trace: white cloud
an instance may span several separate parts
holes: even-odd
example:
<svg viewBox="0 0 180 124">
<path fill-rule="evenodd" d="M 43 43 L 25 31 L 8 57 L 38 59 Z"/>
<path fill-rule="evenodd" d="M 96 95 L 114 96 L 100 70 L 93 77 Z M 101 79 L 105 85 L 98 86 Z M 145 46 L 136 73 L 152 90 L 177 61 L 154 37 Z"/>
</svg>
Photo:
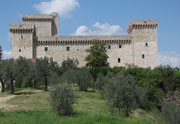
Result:
<svg viewBox="0 0 180 124">
<path fill-rule="evenodd" d="M 160 52 L 159 55 L 159 64 L 162 65 L 170 65 L 176 67 L 176 66 L 180 66 L 180 54 L 174 51 L 167 51 L 165 52 Z"/>
<path fill-rule="evenodd" d="M 3 50 L 2 60 L 3 59 L 10 59 L 11 57 L 11 51 L 9 51 Z"/>
<path fill-rule="evenodd" d="M 70 12 L 79 7 L 80 7 L 80 5 L 78 1 L 79 0 L 51 0 L 47 2 L 43 1 L 40 4 L 34 5 L 34 8 L 39 11 L 43 14 L 51 14 L 52 12 L 56 12 L 60 15 L 59 16 L 67 17 L 70 16 Z"/>
<path fill-rule="evenodd" d="M 117 35 L 122 34 L 121 29 L 122 28 L 118 25 L 111 25 L 107 23 L 101 24 L 98 22 L 97 22 L 90 27 L 92 28 L 89 28 L 86 26 L 85 25 L 81 26 L 78 27 L 75 33 L 72 34 L 74 35 Z"/>
</svg>

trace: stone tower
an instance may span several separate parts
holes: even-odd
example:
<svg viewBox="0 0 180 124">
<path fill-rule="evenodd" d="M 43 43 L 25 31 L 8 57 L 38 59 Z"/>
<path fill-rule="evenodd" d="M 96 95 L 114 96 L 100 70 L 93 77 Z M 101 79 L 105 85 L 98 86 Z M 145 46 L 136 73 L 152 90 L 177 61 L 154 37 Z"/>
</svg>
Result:
<svg viewBox="0 0 180 124">
<path fill-rule="evenodd" d="M 33 57 L 33 52 L 34 54 L 33 50 L 34 40 L 35 32 L 35 28 L 33 24 L 29 24 L 21 23 L 23 24 L 16 23 L 18 24 L 12 24 L 10 25 L 11 39 L 11 54 L 14 59 L 16 59 L 20 56 L 25 57 L 29 59 L 32 59 Z"/>
<path fill-rule="evenodd" d="M 38 38 L 40 36 L 59 36 L 59 18 L 57 14 L 47 14 L 43 15 L 23 15 L 22 18 L 23 23 L 18 23 L 10 24 L 11 42 L 11 53 L 13 58 L 16 59 L 20 56 L 25 57 L 29 59 L 35 59 L 36 57 L 36 47 L 35 42 Z"/>
<path fill-rule="evenodd" d="M 154 20 L 134 20 L 128 25 L 127 32 L 128 30 L 128 35 L 132 36 L 132 48 L 133 64 L 138 66 L 145 67 L 150 67 L 154 68 L 154 67 L 158 66 L 158 55 L 157 38 L 157 31 L 158 21 Z"/>
</svg>

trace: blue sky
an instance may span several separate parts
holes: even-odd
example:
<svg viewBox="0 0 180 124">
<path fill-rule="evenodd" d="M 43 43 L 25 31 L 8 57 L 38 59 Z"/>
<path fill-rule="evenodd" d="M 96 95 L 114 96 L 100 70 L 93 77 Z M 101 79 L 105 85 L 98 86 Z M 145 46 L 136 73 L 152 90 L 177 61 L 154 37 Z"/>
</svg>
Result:
<svg viewBox="0 0 180 124">
<path fill-rule="evenodd" d="M 158 34 L 158 38 L 159 60 L 160 64 L 169 64 L 173 66 L 180 66 L 180 0 L 1 0 L 0 9 L 0 13 L 1 17 L 0 22 L 0 44 L 4 52 L 4 58 L 8 57 L 10 53 L 10 45 L 9 24 L 14 23 L 21 22 L 21 14 L 31 14 L 50 13 L 54 11 L 58 12 L 60 16 L 60 35 L 82 35 L 105 34 L 117 35 L 120 34 L 127 34 L 126 29 L 131 20 L 149 20 L 154 19 L 159 21 Z"/>
</svg>

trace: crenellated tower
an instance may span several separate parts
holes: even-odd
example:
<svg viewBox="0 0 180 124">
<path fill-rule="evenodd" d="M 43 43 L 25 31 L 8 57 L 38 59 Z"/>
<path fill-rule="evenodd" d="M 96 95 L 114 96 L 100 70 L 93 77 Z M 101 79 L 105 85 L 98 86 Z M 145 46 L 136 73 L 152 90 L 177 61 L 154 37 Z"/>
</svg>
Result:
<svg viewBox="0 0 180 124">
<path fill-rule="evenodd" d="M 33 51 L 34 50 L 33 47 L 34 44 L 33 44 L 35 33 L 35 28 L 33 24 L 22 24 L 24 23 L 20 24 L 19 23 L 15 24 L 10 24 L 11 41 L 11 56 L 15 59 L 16 59 L 20 56 L 25 57 L 29 59 L 30 59 L 34 58 Z"/>
<path fill-rule="evenodd" d="M 158 66 L 158 56 L 157 33 L 158 21 L 154 20 L 133 20 L 128 26 L 127 30 L 129 35 L 132 37 L 132 50 L 133 64 L 142 67 L 149 67 L 153 68 L 157 66 Z"/>
<path fill-rule="evenodd" d="M 23 23 L 27 24 L 31 24 L 35 25 L 36 35 L 37 36 L 59 36 L 59 16 L 56 14 L 51 14 L 35 15 L 31 15 L 27 14 L 29 15 L 23 15 L 22 18 Z"/>
</svg>

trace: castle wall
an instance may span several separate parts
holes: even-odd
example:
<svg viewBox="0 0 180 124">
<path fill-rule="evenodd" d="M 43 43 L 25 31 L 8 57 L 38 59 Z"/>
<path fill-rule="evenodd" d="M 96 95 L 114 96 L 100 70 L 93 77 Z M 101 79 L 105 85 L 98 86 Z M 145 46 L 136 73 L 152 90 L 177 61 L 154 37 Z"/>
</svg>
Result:
<svg viewBox="0 0 180 124">
<path fill-rule="evenodd" d="M 135 20 L 131 22 L 128 26 L 128 35 L 121 36 L 121 35 L 117 36 L 113 36 L 109 35 L 101 36 L 58 36 L 59 32 L 59 17 L 56 15 L 23 15 L 23 24 L 10 24 L 11 40 L 11 50 L 12 58 L 16 59 L 21 56 L 32 59 L 41 58 L 46 56 L 52 58 L 57 61 L 59 65 L 68 58 L 73 59 L 77 59 L 79 62 L 79 66 L 85 66 L 86 64 L 85 57 L 89 54 L 85 51 L 91 47 L 93 41 L 98 40 L 98 41 L 107 43 L 107 55 L 109 56 L 108 61 L 111 67 L 118 66 L 126 66 L 126 64 L 132 64 L 136 65 L 140 67 L 149 67 L 153 68 L 158 66 L 158 58 L 157 35 L 157 30 L 158 22 L 150 20 Z M 66 49 L 69 48 L 69 50 Z"/>
<path fill-rule="evenodd" d="M 85 57 L 89 54 L 85 51 L 90 48 L 91 44 L 87 42 L 83 42 L 85 43 L 77 43 L 53 45 L 41 45 L 37 46 L 37 58 L 47 57 L 51 57 L 56 61 L 57 61 L 60 66 L 64 60 L 67 60 L 67 58 L 73 59 L 77 59 L 79 62 L 79 66 L 81 67 L 86 65 Z M 110 45 L 111 48 L 109 50 L 107 46 L 107 54 L 109 57 L 108 62 L 109 62 L 111 67 L 118 66 L 124 66 L 127 64 L 132 64 L 132 49 L 128 49 L 133 46 L 132 45 L 131 43 L 109 43 L 108 46 Z M 45 51 L 45 47 L 49 48 L 48 49 L 48 51 Z M 71 48 L 69 49 L 71 50 L 67 51 L 67 47 Z M 120 62 L 118 62 L 118 58 L 120 58 Z M 119 48 L 119 46 L 120 45 L 123 47 Z"/>
</svg>

